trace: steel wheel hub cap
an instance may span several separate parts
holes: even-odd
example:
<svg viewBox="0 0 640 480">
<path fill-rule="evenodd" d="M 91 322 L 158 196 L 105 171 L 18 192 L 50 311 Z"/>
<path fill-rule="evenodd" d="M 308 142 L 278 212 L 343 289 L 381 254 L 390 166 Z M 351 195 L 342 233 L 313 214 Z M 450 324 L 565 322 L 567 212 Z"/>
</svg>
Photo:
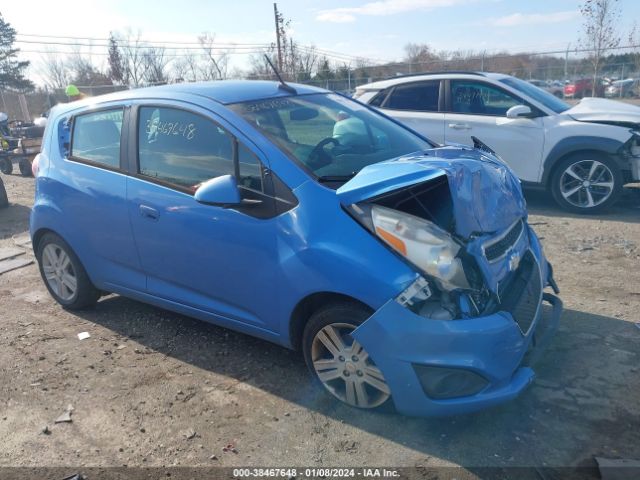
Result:
<svg viewBox="0 0 640 480">
<path fill-rule="evenodd" d="M 72 299 L 76 295 L 77 289 L 77 278 L 70 259 L 66 252 L 61 248 L 54 244 L 47 244 L 43 250 L 42 259 L 42 264 L 44 273 L 47 283 L 53 292 L 63 300 L 68 301 Z"/>
<path fill-rule="evenodd" d="M 318 332 L 313 340 L 311 354 L 314 368 L 320 380 L 328 391 L 332 393 L 335 397 L 352 406 L 363 408 L 374 408 L 385 402 L 390 397 L 390 390 L 380 369 L 375 365 L 361 345 L 350 336 L 355 327 L 349 324 L 338 323 L 326 326 Z"/>
<path fill-rule="evenodd" d="M 595 207 L 605 202 L 612 195 L 614 188 L 614 177 L 612 171 L 604 164 L 596 160 L 582 160 L 571 165 L 564 171 L 560 179 L 560 191 L 565 200 L 576 207 L 585 208 L 590 208 Z"/>
</svg>

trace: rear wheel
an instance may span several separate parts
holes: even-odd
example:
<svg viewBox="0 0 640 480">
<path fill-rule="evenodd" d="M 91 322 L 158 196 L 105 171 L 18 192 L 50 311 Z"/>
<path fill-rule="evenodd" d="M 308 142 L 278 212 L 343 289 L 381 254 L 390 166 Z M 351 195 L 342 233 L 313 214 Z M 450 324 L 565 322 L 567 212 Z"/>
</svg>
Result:
<svg viewBox="0 0 640 480">
<path fill-rule="evenodd" d="M 19 169 L 22 175 L 23 176 L 28 177 L 32 176 L 31 162 L 27 159 L 26 158 L 19 161 Z"/>
<path fill-rule="evenodd" d="M 569 157 L 560 163 L 553 174 L 551 187 L 554 198 L 560 206 L 569 211 L 586 214 L 598 212 L 611 206 L 618 198 L 622 191 L 623 179 L 619 168 L 614 161 L 600 154 L 585 152 L 585 153 Z"/>
<path fill-rule="evenodd" d="M 0 171 L 3 173 L 8 175 L 12 173 L 13 169 L 13 165 L 10 159 L 6 158 L 2 158 L 4 159 L 0 159 Z"/>
<path fill-rule="evenodd" d="M 60 237 L 53 233 L 46 233 L 38 244 L 36 254 L 42 278 L 48 290 L 55 300 L 65 308 L 75 310 L 93 306 L 98 300 L 100 293 L 93 285 L 80 261 L 69 245 Z"/>
<path fill-rule="evenodd" d="M 392 394 L 383 375 L 363 347 L 350 335 L 360 324 L 370 316 L 370 311 L 363 306 L 349 303 L 337 303 L 326 307 L 313 314 L 306 326 L 303 337 L 303 347 L 305 360 L 309 369 L 316 380 L 320 382 L 328 392 L 341 401 L 355 407 L 366 409 L 376 408 L 386 403 Z"/>
</svg>

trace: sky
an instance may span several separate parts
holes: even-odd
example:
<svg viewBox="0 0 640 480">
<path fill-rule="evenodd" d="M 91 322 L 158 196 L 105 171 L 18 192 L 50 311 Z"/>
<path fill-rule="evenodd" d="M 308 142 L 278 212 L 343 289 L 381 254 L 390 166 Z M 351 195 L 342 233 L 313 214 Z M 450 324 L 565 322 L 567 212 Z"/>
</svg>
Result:
<svg viewBox="0 0 640 480">
<path fill-rule="evenodd" d="M 538 51 L 564 50 L 569 46 L 575 49 L 582 23 L 578 0 L 333 0 L 317 1 L 303 0 L 280 0 L 278 8 L 290 22 L 290 35 L 298 42 L 341 54 L 348 63 L 352 56 L 362 56 L 377 62 L 401 60 L 406 43 L 426 43 L 435 50 Z M 67 0 L 60 2 L 32 0 L 3 2 L 0 13 L 18 31 L 20 41 L 57 41 L 27 35 L 49 35 L 104 38 L 112 31 L 140 31 L 143 39 L 159 44 L 163 42 L 196 42 L 199 34 L 211 31 L 219 42 L 252 44 L 270 43 L 275 40 L 273 10 L 273 2 L 262 0 L 171 0 L 137 1 L 129 0 L 85 1 Z M 621 8 L 620 31 L 625 44 L 634 19 L 640 19 L 640 2 L 636 0 L 618 0 Z M 70 47 L 32 43 L 17 43 L 23 51 L 21 56 L 33 62 L 32 74 L 36 74 L 43 55 L 30 50 L 70 51 Z M 106 49 L 94 47 L 82 47 L 84 52 L 94 52 L 94 61 L 99 64 L 107 58 L 98 54 Z M 248 54 L 233 55 L 232 64 L 241 68 L 247 65 Z M 58 42 L 74 41 L 57 38 Z"/>
</svg>

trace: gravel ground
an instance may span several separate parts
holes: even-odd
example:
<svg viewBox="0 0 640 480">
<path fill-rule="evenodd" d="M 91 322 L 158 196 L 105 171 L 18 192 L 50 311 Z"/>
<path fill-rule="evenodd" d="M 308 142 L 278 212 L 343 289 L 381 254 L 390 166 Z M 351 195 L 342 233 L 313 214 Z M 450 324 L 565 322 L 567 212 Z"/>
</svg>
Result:
<svg viewBox="0 0 640 480">
<path fill-rule="evenodd" d="M 301 355 L 263 341 L 116 296 L 104 297 L 95 309 L 79 313 L 65 312 L 48 296 L 34 264 L 0 276 L 0 466 L 166 466 L 170 465 L 243 466 L 331 465 L 336 466 L 420 466 L 463 465 L 471 472 L 482 466 L 592 467 L 594 456 L 640 458 L 640 322 L 640 188 L 628 188 L 622 203 L 607 215 L 587 218 L 569 215 L 557 209 L 543 193 L 528 193 L 532 224 L 543 240 L 546 254 L 553 263 L 565 308 L 558 334 L 537 367 L 537 381 L 514 402 L 478 414 L 442 419 L 416 419 L 383 412 L 363 412 L 339 405 L 311 385 Z M 12 206 L 0 212 L 0 248 L 7 247 L 28 230 L 28 213 L 33 200 L 33 179 L 3 175 Z M 72 404 L 72 423 L 53 423 Z M 92 337 L 79 341 L 76 334 L 86 330 Z"/>
</svg>

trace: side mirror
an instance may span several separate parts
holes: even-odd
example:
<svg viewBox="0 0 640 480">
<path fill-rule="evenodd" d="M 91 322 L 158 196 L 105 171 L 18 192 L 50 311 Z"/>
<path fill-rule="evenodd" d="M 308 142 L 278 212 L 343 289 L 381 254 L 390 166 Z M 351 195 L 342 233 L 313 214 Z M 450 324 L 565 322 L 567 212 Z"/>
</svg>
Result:
<svg viewBox="0 0 640 480">
<path fill-rule="evenodd" d="M 506 117 L 510 119 L 514 119 L 522 117 L 527 117 L 531 115 L 532 111 L 530 107 L 525 105 L 516 105 L 507 110 Z"/>
<path fill-rule="evenodd" d="M 194 197 L 196 201 L 203 204 L 219 206 L 232 206 L 241 204 L 242 202 L 239 190 L 235 178 L 231 175 L 224 175 L 209 180 L 201 185 L 196 191 Z"/>
</svg>

